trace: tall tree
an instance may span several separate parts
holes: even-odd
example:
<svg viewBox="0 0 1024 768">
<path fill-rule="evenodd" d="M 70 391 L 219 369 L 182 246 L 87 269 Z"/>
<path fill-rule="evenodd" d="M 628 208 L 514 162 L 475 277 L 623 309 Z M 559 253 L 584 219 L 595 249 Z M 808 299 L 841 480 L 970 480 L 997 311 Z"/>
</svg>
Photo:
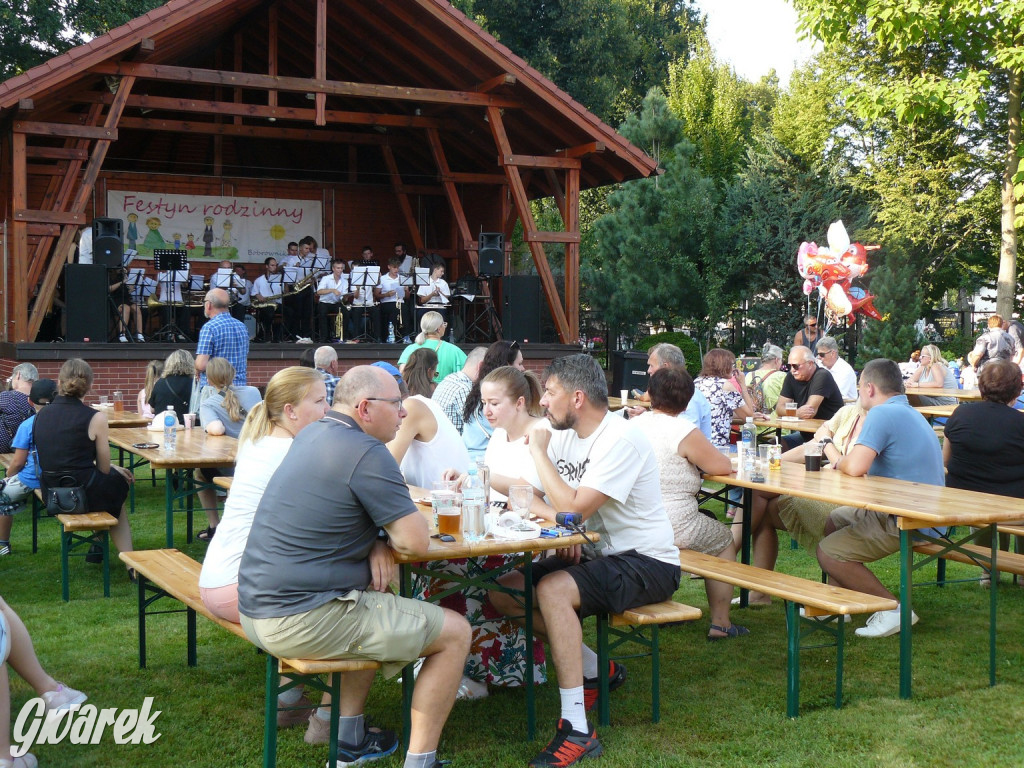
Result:
<svg viewBox="0 0 1024 768">
<path fill-rule="evenodd" d="M 918 334 L 915 324 L 920 315 L 920 297 L 919 276 L 907 254 L 903 253 L 899 243 L 891 243 L 882 264 L 877 267 L 870 279 L 870 285 L 876 294 L 875 305 L 884 318 L 882 322 L 867 320 L 858 349 L 857 365 L 862 366 L 873 358 L 884 357 L 899 361 L 908 359 L 910 354 L 918 344 Z"/>
<path fill-rule="evenodd" d="M 163 0 L 67 0 L 63 2 L 48 0 L 0 0 L 0 80 L 6 79 L 41 63 L 46 60 L 149 11 L 162 4 Z"/>
<path fill-rule="evenodd" d="M 997 311 L 1009 317 L 1017 288 L 1017 227 L 1024 223 L 1024 171 L 1020 158 L 1020 114 L 1024 75 L 1024 0 L 1002 0 L 996 3 L 961 0 L 793 0 L 804 30 L 825 43 L 826 52 L 848 49 L 852 39 L 869 38 L 876 44 L 879 57 L 849 60 L 858 76 L 847 92 L 852 110 L 868 120 L 890 115 L 900 122 L 913 123 L 937 115 L 950 116 L 964 125 L 985 123 L 992 104 L 1005 103 L 1005 121 L 1000 132 L 1005 138 L 999 166 L 990 170 L 1001 177 L 1001 236 L 997 290 Z"/>
</svg>

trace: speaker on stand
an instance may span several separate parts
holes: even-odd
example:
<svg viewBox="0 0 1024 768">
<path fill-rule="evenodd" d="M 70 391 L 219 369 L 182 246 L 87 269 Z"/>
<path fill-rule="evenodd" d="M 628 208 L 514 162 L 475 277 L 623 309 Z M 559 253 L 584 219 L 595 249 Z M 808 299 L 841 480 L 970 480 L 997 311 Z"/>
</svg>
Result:
<svg viewBox="0 0 1024 768">
<path fill-rule="evenodd" d="M 505 258 L 504 237 L 503 233 L 487 233 L 481 232 L 478 239 L 479 273 L 481 277 L 499 277 L 505 274 Z"/>
<path fill-rule="evenodd" d="M 93 252 L 93 263 L 110 268 L 121 268 L 123 264 L 123 239 L 122 220 L 114 218 L 94 218 L 92 222 Z"/>
</svg>

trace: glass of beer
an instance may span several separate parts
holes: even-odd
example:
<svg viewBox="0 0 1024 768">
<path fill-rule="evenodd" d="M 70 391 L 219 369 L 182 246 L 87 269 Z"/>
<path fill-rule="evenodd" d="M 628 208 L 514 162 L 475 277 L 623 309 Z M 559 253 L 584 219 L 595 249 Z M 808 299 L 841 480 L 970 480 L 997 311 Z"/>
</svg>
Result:
<svg viewBox="0 0 1024 768">
<path fill-rule="evenodd" d="M 457 481 L 442 481 L 433 481 L 431 493 L 431 503 L 435 527 L 440 530 L 439 517 L 441 509 L 453 507 L 455 505 Z"/>
<path fill-rule="evenodd" d="M 114 391 L 112 398 L 113 406 L 113 410 L 116 414 L 124 411 L 123 397 L 121 391 Z"/>
<path fill-rule="evenodd" d="M 820 471 L 822 462 L 822 447 L 820 443 L 816 441 L 811 441 L 805 444 L 804 449 L 805 471 Z"/>
<path fill-rule="evenodd" d="M 797 418 L 797 406 L 794 401 L 790 401 L 785 404 L 785 416 L 788 418 Z"/>
<path fill-rule="evenodd" d="M 462 532 L 461 519 L 461 506 L 454 505 L 438 510 L 438 532 L 441 534 L 449 534 L 457 537 Z"/>
</svg>

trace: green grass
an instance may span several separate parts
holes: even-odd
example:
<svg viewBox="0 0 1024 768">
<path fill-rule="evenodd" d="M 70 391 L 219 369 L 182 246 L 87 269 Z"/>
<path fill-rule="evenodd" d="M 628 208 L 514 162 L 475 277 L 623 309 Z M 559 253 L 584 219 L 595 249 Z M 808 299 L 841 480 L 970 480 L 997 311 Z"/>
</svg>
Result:
<svg viewBox="0 0 1024 768">
<path fill-rule="evenodd" d="M 921 619 L 914 632 L 914 700 L 898 698 L 898 637 L 867 641 L 848 634 L 844 709 L 832 708 L 835 653 L 828 648 L 803 653 L 801 718 L 785 718 L 785 637 L 783 605 L 733 612 L 734 620 L 751 628 L 750 637 L 716 643 L 706 643 L 707 620 L 662 632 L 662 721 L 656 726 L 649 722 L 649 665 L 646 659 L 629 661 L 629 681 L 612 696 L 612 726 L 601 730 L 603 768 L 690 766 L 1014 766 L 1024 763 L 1018 725 L 1024 718 L 1024 672 L 1021 647 L 1023 592 L 1004 580 L 1000 595 L 999 685 L 988 688 L 987 647 L 988 592 L 973 584 L 916 590 L 915 607 Z M 31 520 L 26 513 L 15 518 L 14 555 L 0 559 L 2 595 L 26 621 L 44 667 L 57 678 L 86 691 L 98 707 L 141 707 L 144 696 L 154 696 L 159 740 L 150 745 L 115 745 L 109 732 L 100 745 L 48 744 L 33 748 L 42 765 L 75 768 L 90 766 L 259 766 L 262 759 L 263 662 L 251 646 L 199 618 L 199 667 L 186 667 L 183 615 L 160 616 L 150 619 L 148 669 L 138 669 L 135 595 L 121 568 L 114 567 L 111 599 L 103 599 L 100 570 L 79 560 L 72 565 L 71 603 L 60 600 L 59 552 L 56 522 L 43 522 L 39 554 L 30 554 Z M 457 704 L 446 726 L 440 752 L 458 766 L 524 766 L 550 737 L 558 711 L 557 689 L 552 682 L 538 690 L 539 738 L 527 742 L 522 692 L 498 691 L 485 700 Z M 147 479 L 139 483 L 139 508 L 132 518 L 136 548 L 158 548 L 164 544 L 163 487 L 152 488 Z M 278 765 L 283 768 L 324 766 L 327 748 L 306 746 L 300 729 L 280 732 Z M 377 681 L 366 710 L 379 724 L 398 729 L 401 723 L 400 686 L 393 681 Z M 791 551 L 783 538 L 779 568 L 814 579 L 819 574 L 813 561 L 804 551 Z M 702 582 L 684 579 L 676 599 L 706 608 Z M 32 692 L 12 674 L 12 711 L 16 714 Z M 876 568 L 885 583 L 897 586 L 896 562 L 892 557 Z M 970 574 L 970 568 L 950 565 L 950 577 Z M 193 557 L 202 558 L 204 544 L 185 547 Z M 381 761 L 382 768 L 402 765 L 399 756 Z M 176 523 L 179 547 L 184 539 L 182 514 Z"/>
</svg>

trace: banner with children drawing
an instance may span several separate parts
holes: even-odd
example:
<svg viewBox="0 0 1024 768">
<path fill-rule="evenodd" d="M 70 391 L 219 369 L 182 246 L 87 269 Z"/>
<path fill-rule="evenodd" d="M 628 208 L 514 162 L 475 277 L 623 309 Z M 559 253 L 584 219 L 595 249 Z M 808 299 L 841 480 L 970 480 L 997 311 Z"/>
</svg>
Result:
<svg viewBox="0 0 1024 768">
<path fill-rule="evenodd" d="M 262 262 L 268 257 L 280 258 L 286 254 L 288 243 L 310 235 L 322 243 L 322 202 L 312 200 L 297 200 L 235 196 L 199 196 L 108 190 L 106 217 L 122 219 L 125 249 L 136 249 L 139 258 L 151 259 L 154 249 L 185 249 L 190 260 L 234 260 L 244 262 Z"/>
</svg>

